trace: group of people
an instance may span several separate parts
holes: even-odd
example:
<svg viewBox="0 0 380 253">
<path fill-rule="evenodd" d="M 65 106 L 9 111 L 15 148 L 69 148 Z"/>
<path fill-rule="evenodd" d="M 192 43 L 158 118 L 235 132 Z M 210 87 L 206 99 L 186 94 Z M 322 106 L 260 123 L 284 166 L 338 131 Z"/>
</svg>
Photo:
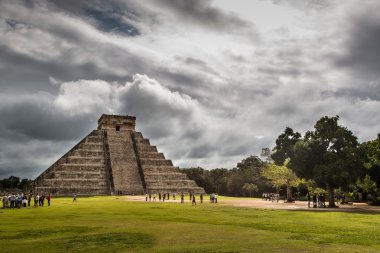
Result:
<svg viewBox="0 0 380 253">
<path fill-rule="evenodd" d="M 210 203 L 218 203 L 218 194 L 214 193 L 211 193 L 210 196 Z"/>
<path fill-rule="evenodd" d="M 276 201 L 278 202 L 280 198 L 280 195 L 277 193 L 269 193 L 266 192 L 262 193 L 262 199 L 266 201 L 270 201 L 274 202 Z"/>
<path fill-rule="evenodd" d="M 325 202 L 326 199 L 324 194 L 318 194 L 314 193 L 312 197 L 313 204 L 313 208 L 319 208 L 326 207 Z M 307 194 L 308 204 L 308 208 L 312 207 L 311 206 L 311 197 L 309 193 Z"/>
<path fill-rule="evenodd" d="M 168 200 L 170 199 L 170 195 L 169 193 L 165 193 L 163 194 L 159 193 L 158 196 L 159 202 L 165 202 L 165 199 Z M 153 201 L 154 203 L 156 200 L 157 195 L 155 193 L 153 194 L 149 193 L 148 195 L 148 193 L 144 196 L 146 197 L 146 201 L 147 203 L 149 199 L 149 202 Z M 174 193 L 172 194 L 173 200 L 176 200 L 176 194 Z"/>
<path fill-rule="evenodd" d="M 3 196 L 2 199 L 3 208 L 17 208 L 19 209 L 25 207 L 30 207 L 31 205 L 32 199 L 33 201 L 34 207 L 43 206 L 44 206 L 45 202 L 46 199 L 47 201 L 48 206 L 50 206 L 51 196 L 51 194 L 46 195 L 44 194 L 39 195 L 39 193 L 32 194 L 32 193 L 27 194 L 21 193 L 8 193 Z"/>
<path fill-rule="evenodd" d="M 155 194 L 157 193 L 151 194 L 153 193 L 146 193 L 145 196 L 145 201 L 148 202 L 156 202 L 157 200 L 157 195 L 158 197 L 158 201 L 161 202 L 165 202 L 165 200 L 170 200 L 170 194 L 168 193 L 160 194 L 162 193 Z M 189 195 L 189 199 L 192 203 L 192 205 L 196 205 L 196 198 L 194 194 L 190 193 Z M 181 193 L 180 199 L 181 197 L 181 202 L 179 203 L 183 204 L 185 201 L 185 194 L 183 193 Z M 203 194 L 200 194 L 199 197 L 200 203 L 203 203 Z M 176 193 L 173 193 L 172 195 L 172 199 L 175 200 L 176 200 Z M 214 199 L 218 199 L 217 198 L 217 193 L 215 198 L 214 196 Z M 210 196 L 210 202 L 211 200 L 211 194 Z M 218 201 L 216 200 L 215 204 Z"/>
</svg>

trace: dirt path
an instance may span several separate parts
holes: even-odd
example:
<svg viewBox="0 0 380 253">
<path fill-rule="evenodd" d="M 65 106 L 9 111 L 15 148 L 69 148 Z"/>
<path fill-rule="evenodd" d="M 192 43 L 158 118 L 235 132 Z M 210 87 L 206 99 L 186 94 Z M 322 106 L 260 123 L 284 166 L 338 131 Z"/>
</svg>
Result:
<svg viewBox="0 0 380 253">
<path fill-rule="evenodd" d="M 369 206 L 364 203 L 355 203 L 352 205 L 341 205 L 336 208 L 308 208 L 308 204 L 307 201 L 297 201 L 293 203 L 284 203 L 284 201 L 275 202 L 258 199 L 236 198 L 227 198 L 223 197 L 218 201 L 218 205 L 225 205 L 239 207 L 243 207 L 263 209 L 289 210 L 298 211 L 317 211 L 340 212 L 347 212 L 370 213 L 380 213 L 380 206 Z M 145 201 L 145 196 L 127 196 L 120 198 L 125 198 L 126 201 Z M 165 200 L 165 202 L 174 203 L 180 203 L 180 197 L 175 200 Z M 191 203 L 187 195 L 185 198 L 185 203 Z M 205 201 L 204 199 L 205 203 L 209 203 L 208 197 Z M 199 205 L 199 197 L 197 197 L 197 202 Z M 156 201 L 158 203 L 158 197 Z"/>
</svg>

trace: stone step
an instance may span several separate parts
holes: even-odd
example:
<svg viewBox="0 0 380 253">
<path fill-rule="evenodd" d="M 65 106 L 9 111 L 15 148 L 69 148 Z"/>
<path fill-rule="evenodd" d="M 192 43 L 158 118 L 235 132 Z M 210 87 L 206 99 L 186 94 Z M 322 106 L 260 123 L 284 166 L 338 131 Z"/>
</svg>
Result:
<svg viewBox="0 0 380 253">
<path fill-rule="evenodd" d="M 157 152 L 157 148 L 158 147 L 149 145 L 141 144 L 136 144 L 138 152 L 140 153 L 141 151 L 141 153 L 146 152 Z"/>
<path fill-rule="evenodd" d="M 85 157 L 104 157 L 104 151 L 102 150 L 90 150 L 78 149 L 80 150 L 75 150 L 72 154 L 72 156 Z"/>
<path fill-rule="evenodd" d="M 79 164 L 81 165 L 75 164 L 70 164 L 66 163 L 68 164 L 61 164 L 55 171 L 94 171 L 98 171 L 105 170 L 105 165 L 95 164 Z"/>
<path fill-rule="evenodd" d="M 45 179 L 40 185 L 40 186 L 51 187 L 63 188 L 70 187 L 92 187 L 103 188 L 107 186 L 106 180 L 92 179 Z"/>
<path fill-rule="evenodd" d="M 161 159 L 156 159 L 144 158 L 140 158 L 140 162 L 143 167 L 145 166 L 143 165 L 147 165 L 164 166 L 173 166 L 173 164 L 171 160 Z"/>
<path fill-rule="evenodd" d="M 160 173 L 144 173 L 144 175 L 145 179 L 149 181 L 150 180 L 188 180 L 188 179 L 187 175 L 179 172 L 164 172 Z"/>
<path fill-rule="evenodd" d="M 143 138 L 139 139 L 135 139 L 136 144 L 139 144 L 150 145 L 150 143 L 149 139 Z"/>
<path fill-rule="evenodd" d="M 144 174 L 155 173 L 166 173 L 175 172 L 179 172 L 179 167 L 171 166 L 166 166 L 148 165 L 147 165 L 142 166 L 142 167 Z"/>
<path fill-rule="evenodd" d="M 102 145 L 103 141 L 103 138 L 100 136 L 88 136 L 90 137 L 86 138 L 85 142 L 88 143 L 101 143 Z"/>
<path fill-rule="evenodd" d="M 51 176 L 47 177 L 48 178 L 55 179 L 53 178 L 70 179 L 89 179 L 106 180 L 106 176 L 105 170 L 103 173 L 99 172 L 74 172 L 62 171 L 59 171 L 51 173 Z"/>
<path fill-rule="evenodd" d="M 67 163 L 82 164 L 104 164 L 104 157 L 99 158 L 93 157 L 85 157 L 71 156 L 65 159 Z"/>
<path fill-rule="evenodd" d="M 143 136 L 141 132 L 135 132 L 134 135 L 135 139 L 143 139 Z"/>
<path fill-rule="evenodd" d="M 97 150 L 103 150 L 103 143 L 83 143 L 79 145 L 79 148 L 82 149 Z"/>
<path fill-rule="evenodd" d="M 125 138 L 120 138 L 114 139 L 110 138 L 108 139 L 109 145 L 113 145 L 117 146 L 118 145 L 120 146 L 126 143 L 132 143 L 132 141 Z"/>
<path fill-rule="evenodd" d="M 141 158 L 160 159 L 165 159 L 165 157 L 163 153 L 155 152 L 139 152 L 138 154 L 141 160 Z"/>
</svg>

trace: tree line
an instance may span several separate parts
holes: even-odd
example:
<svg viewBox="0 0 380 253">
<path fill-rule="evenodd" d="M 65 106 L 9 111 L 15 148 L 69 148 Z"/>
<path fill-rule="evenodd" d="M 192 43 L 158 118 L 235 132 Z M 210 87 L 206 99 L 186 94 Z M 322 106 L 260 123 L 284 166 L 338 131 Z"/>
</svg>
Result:
<svg viewBox="0 0 380 253">
<path fill-rule="evenodd" d="M 11 177 L 5 178 L 0 180 L 0 191 L 4 191 L 11 190 L 11 191 L 15 190 L 26 191 L 32 181 L 33 180 L 27 179 L 20 179 L 19 177 L 13 176 L 9 176 Z"/>
<path fill-rule="evenodd" d="M 188 177 L 196 182 L 200 186 L 204 188 L 207 193 L 216 193 L 229 196 L 251 196 L 256 195 L 260 192 L 266 191 L 270 192 L 274 189 L 269 180 L 262 175 L 262 168 L 265 167 L 266 162 L 262 161 L 258 156 L 251 156 L 238 163 L 236 167 L 232 169 L 219 168 L 207 170 L 200 167 L 194 168 L 189 168 L 181 169 L 182 172 L 186 173 Z"/>
<path fill-rule="evenodd" d="M 218 169 L 206 170 L 199 168 L 182 169 L 190 178 L 194 180 L 208 192 L 215 192 L 226 195 L 235 196 L 249 196 L 253 194 L 259 195 L 263 192 L 274 191 L 283 191 L 288 201 L 294 199 L 294 191 L 302 195 L 318 193 L 327 193 L 329 206 L 334 208 L 335 204 L 334 198 L 338 195 L 354 198 L 354 194 L 359 194 L 367 198 L 372 198 L 373 202 L 377 202 L 380 195 L 380 133 L 375 140 L 359 143 L 356 136 L 344 126 L 339 125 L 339 116 L 331 117 L 324 116 L 316 122 L 313 130 L 308 131 L 303 135 L 288 127 L 277 137 L 275 146 L 272 150 L 264 149 L 262 156 L 266 157 L 265 162 L 256 156 L 251 156 L 237 164 L 236 168 L 230 169 Z"/>
</svg>

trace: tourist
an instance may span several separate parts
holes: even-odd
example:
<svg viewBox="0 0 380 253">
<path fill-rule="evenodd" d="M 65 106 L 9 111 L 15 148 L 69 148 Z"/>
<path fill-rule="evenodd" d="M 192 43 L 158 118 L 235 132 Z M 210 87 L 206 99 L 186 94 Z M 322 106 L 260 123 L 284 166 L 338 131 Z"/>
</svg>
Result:
<svg viewBox="0 0 380 253">
<path fill-rule="evenodd" d="M 31 200 L 32 196 L 31 191 L 28 196 L 28 207 L 30 207 Z"/>
<path fill-rule="evenodd" d="M 165 198 L 166 194 L 163 194 L 162 201 L 165 202 Z"/>
<path fill-rule="evenodd" d="M 27 198 L 24 194 L 22 201 L 22 205 L 23 207 L 27 207 Z"/>
<path fill-rule="evenodd" d="M 161 202 L 162 196 L 160 192 L 159 195 L 159 202 Z"/>
<path fill-rule="evenodd" d="M 17 208 L 20 209 L 22 205 L 23 195 L 22 194 L 18 194 L 17 197 Z"/>
<path fill-rule="evenodd" d="M 77 203 L 77 196 L 74 192 L 73 199 L 73 204 L 74 202 Z"/>
<path fill-rule="evenodd" d="M 156 194 L 154 194 L 153 198 L 153 202 L 157 201 L 156 200 Z"/>
<path fill-rule="evenodd" d="M 12 193 L 9 198 L 10 204 L 10 208 L 14 208 L 15 202 L 15 195 Z"/>
<path fill-rule="evenodd" d="M 43 208 L 44 204 L 45 196 L 46 195 L 42 194 L 39 200 L 40 202 L 40 206 L 42 206 Z"/>
<path fill-rule="evenodd" d="M 181 204 L 185 203 L 184 202 L 184 193 L 181 193 Z"/>
<path fill-rule="evenodd" d="M 310 208 L 310 204 L 311 198 L 309 192 L 307 193 L 308 207 L 309 208 Z"/>
<path fill-rule="evenodd" d="M 39 196 L 37 192 L 34 197 L 34 207 L 38 207 Z"/>
<path fill-rule="evenodd" d="M 47 197 L 48 205 L 49 206 L 50 206 L 51 194 L 49 193 Z"/>
<path fill-rule="evenodd" d="M 218 197 L 218 193 L 217 195 L 216 193 L 214 199 L 215 197 L 215 203 L 218 203 L 218 199 L 217 201 Z"/>
<path fill-rule="evenodd" d="M 3 207 L 4 209 L 8 207 L 8 200 L 9 200 L 7 195 L 5 194 L 2 200 Z"/>
<path fill-rule="evenodd" d="M 152 197 L 150 192 L 149 195 L 149 202 L 151 202 L 151 197 Z"/>
<path fill-rule="evenodd" d="M 313 199 L 313 208 L 316 208 L 317 206 L 317 196 L 314 192 Z"/>
<path fill-rule="evenodd" d="M 146 198 L 146 203 L 148 200 L 148 196 L 147 192 L 145 196 Z"/>
<path fill-rule="evenodd" d="M 196 203 L 195 195 L 192 195 L 192 206 L 197 204 Z"/>
<path fill-rule="evenodd" d="M 203 194 L 201 192 L 200 197 L 200 202 L 202 205 L 203 201 Z"/>
</svg>

